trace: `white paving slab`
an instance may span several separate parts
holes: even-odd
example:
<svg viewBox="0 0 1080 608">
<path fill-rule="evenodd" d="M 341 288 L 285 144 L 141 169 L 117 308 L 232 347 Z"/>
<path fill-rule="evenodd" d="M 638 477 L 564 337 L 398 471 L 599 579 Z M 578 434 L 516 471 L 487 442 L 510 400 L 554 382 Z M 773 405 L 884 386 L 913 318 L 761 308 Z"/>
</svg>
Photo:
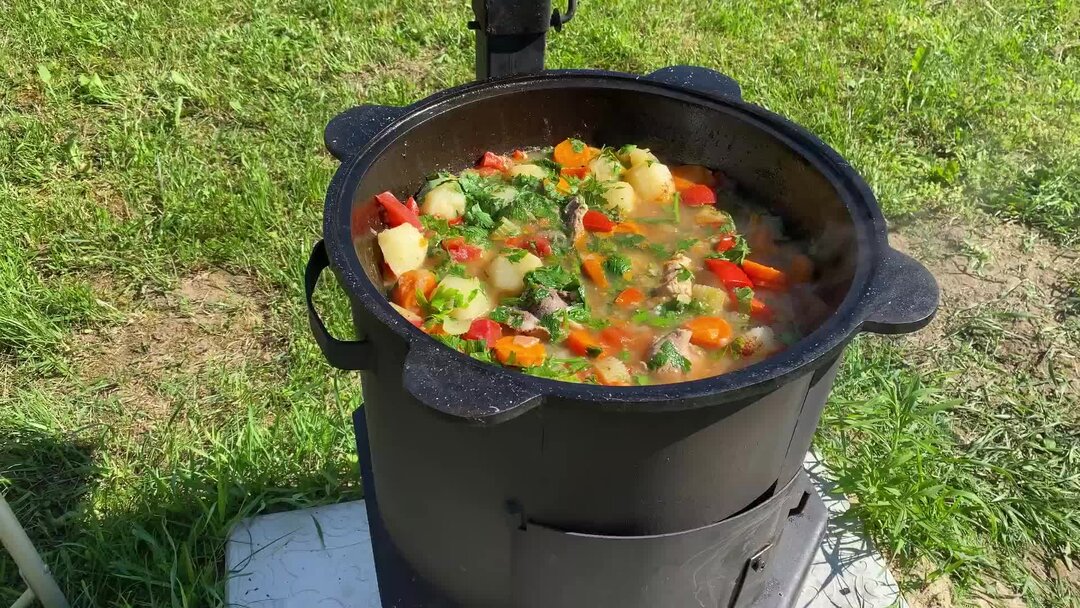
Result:
<svg viewBox="0 0 1080 608">
<path fill-rule="evenodd" d="M 226 560 L 229 576 L 226 586 L 226 597 L 231 606 L 261 608 L 380 608 L 366 509 L 363 500 L 340 504 L 261 516 L 244 520 L 233 529 L 227 546 Z M 906 605 L 884 561 L 856 525 L 839 517 L 850 506 L 846 499 L 831 493 L 832 485 L 824 468 L 812 455 L 808 455 L 805 465 L 831 514 L 828 527 L 796 605 L 801 608 L 881 608 Z"/>
</svg>

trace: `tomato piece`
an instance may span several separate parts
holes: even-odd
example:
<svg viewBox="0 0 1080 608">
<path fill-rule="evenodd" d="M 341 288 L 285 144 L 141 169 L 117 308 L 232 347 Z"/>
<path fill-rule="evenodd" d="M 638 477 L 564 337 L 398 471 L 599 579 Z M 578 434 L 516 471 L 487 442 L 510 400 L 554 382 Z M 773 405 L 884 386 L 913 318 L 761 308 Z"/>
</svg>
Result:
<svg viewBox="0 0 1080 608">
<path fill-rule="evenodd" d="M 775 316 L 772 308 L 765 304 L 764 302 L 757 298 L 753 298 L 751 304 L 750 317 L 762 323 L 768 324 L 773 322 Z"/>
<path fill-rule="evenodd" d="M 732 331 L 728 322 L 720 317 L 705 316 L 692 319 L 683 326 L 692 331 L 691 343 L 704 347 L 723 347 L 731 341 Z"/>
<path fill-rule="evenodd" d="M 707 258 L 703 261 L 710 271 L 719 278 L 721 282 L 727 289 L 732 290 L 741 287 L 751 287 L 754 285 L 739 266 L 729 261 L 716 258 Z"/>
<path fill-rule="evenodd" d="M 479 258 L 483 251 L 480 247 L 467 243 L 463 237 L 453 237 L 442 242 L 443 247 L 454 261 L 459 262 L 465 262 Z"/>
<path fill-rule="evenodd" d="M 593 210 L 588 210 L 583 217 L 583 225 L 585 229 L 591 232 L 610 232 L 614 230 L 616 223 L 599 211 Z"/>
<path fill-rule="evenodd" d="M 459 216 L 459 217 L 454 218 L 447 221 L 448 225 L 458 225 L 462 223 L 463 221 L 463 217 Z"/>
<path fill-rule="evenodd" d="M 727 234 L 720 237 L 720 238 L 714 246 L 714 250 L 718 252 L 724 252 L 733 248 L 737 243 L 737 237 L 731 234 Z"/>
<path fill-rule="evenodd" d="M 541 258 L 547 257 L 552 254 L 552 248 L 549 239 L 545 237 L 536 235 L 529 235 L 525 236 L 517 236 L 508 238 L 505 242 L 508 247 L 515 247 L 531 251 Z"/>
<path fill-rule="evenodd" d="M 570 139 L 566 139 L 556 145 L 553 151 L 553 157 L 555 161 L 564 167 L 580 167 L 588 164 L 600 151 L 595 148 L 585 145 L 581 142 L 575 142 Z"/>
<path fill-rule="evenodd" d="M 681 192 L 681 200 L 683 204 L 690 206 L 702 206 L 715 204 L 716 200 L 716 196 L 712 189 L 704 185 L 695 185 L 682 191 Z"/>
<path fill-rule="evenodd" d="M 587 330 L 582 329 L 571 331 L 566 340 L 566 345 L 571 351 L 580 356 L 593 358 L 602 356 L 605 352 L 605 349 L 601 342 Z"/>
<path fill-rule="evenodd" d="M 580 167 L 565 167 L 560 170 L 560 175 L 567 177 L 573 177 L 579 179 L 583 179 L 589 174 L 589 168 L 585 165 Z"/>
<path fill-rule="evenodd" d="M 626 346 L 633 340 L 633 336 L 630 332 L 623 328 L 612 325 L 600 331 L 600 338 L 603 343 L 613 349 L 619 350 Z"/>
<path fill-rule="evenodd" d="M 783 272 L 772 267 L 749 260 L 743 260 L 742 269 L 749 278 L 753 281 L 756 286 L 757 284 L 781 287 L 787 284 L 787 278 Z"/>
<path fill-rule="evenodd" d="M 512 153 L 512 159 L 519 162 L 527 159 L 527 156 L 525 152 L 519 149 L 515 149 Z"/>
<path fill-rule="evenodd" d="M 408 222 L 419 229 L 423 229 L 417 214 L 401 203 L 391 192 L 387 191 L 375 196 L 376 201 L 381 205 L 383 212 L 383 216 L 387 224 L 391 227 L 395 227 Z"/>
<path fill-rule="evenodd" d="M 485 152 L 476 166 L 478 168 L 484 168 L 493 169 L 499 172 L 508 170 L 509 164 L 506 158 L 502 156 L 494 154 L 493 152 L 489 151 Z"/>
<path fill-rule="evenodd" d="M 429 298 L 435 289 L 437 283 L 435 275 L 426 269 L 415 269 L 403 273 L 398 279 L 391 294 L 391 301 L 402 308 L 418 314 L 422 312 L 418 299 L 418 294 L 422 294 L 424 298 Z"/>
<path fill-rule="evenodd" d="M 419 207 L 414 197 L 410 196 L 404 203 L 405 207 L 414 214 L 419 215 L 420 211 Z"/>
<path fill-rule="evenodd" d="M 494 347 L 496 343 L 502 336 L 502 328 L 500 324 L 492 320 L 484 318 L 478 318 L 472 322 L 468 330 L 461 336 L 465 339 L 470 340 L 483 340 L 488 348 Z"/>
<path fill-rule="evenodd" d="M 614 301 L 615 305 L 625 308 L 630 308 L 645 300 L 645 295 L 641 290 L 634 287 L 630 287 L 620 292 Z"/>
</svg>

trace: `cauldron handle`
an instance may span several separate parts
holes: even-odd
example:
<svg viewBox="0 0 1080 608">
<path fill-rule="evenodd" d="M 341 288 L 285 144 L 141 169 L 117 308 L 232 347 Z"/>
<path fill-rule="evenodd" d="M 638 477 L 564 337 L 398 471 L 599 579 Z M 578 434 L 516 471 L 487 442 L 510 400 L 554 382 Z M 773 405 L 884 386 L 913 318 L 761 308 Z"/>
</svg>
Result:
<svg viewBox="0 0 1080 608">
<path fill-rule="evenodd" d="M 648 74 L 644 78 L 648 80 L 682 88 L 714 97 L 742 100 L 741 88 L 737 81 L 729 76 L 710 69 L 696 66 L 678 65 L 665 67 Z"/>
<path fill-rule="evenodd" d="M 331 336 L 314 307 L 313 294 L 322 271 L 330 265 L 324 241 L 320 240 L 314 247 L 305 270 L 305 292 L 309 323 L 317 344 L 329 363 L 334 367 L 345 370 L 362 370 L 371 369 L 374 359 L 374 349 L 371 343 L 365 340 L 355 341 L 342 341 Z"/>
<path fill-rule="evenodd" d="M 934 277 L 922 263 L 888 246 L 877 265 L 871 293 L 872 303 L 867 307 L 871 312 L 861 326 L 864 331 L 882 334 L 900 334 L 913 332 L 926 326 L 933 319 L 939 304 L 939 287 Z"/>
<path fill-rule="evenodd" d="M 334 157 L 343 162 L 354 156 L 377 134 L 407 111 L 406 107 L 374 105 L 363 105 L 351 108 L 335 116 L 327 125 L 324 131 L 324 142 L 327 149 Z"/>
<path fill-rule="evenodd" d="M 480 362 L 446 347 L 426 335 L 412 341 L 402 369 L 404 387 L 414 397 L 435 411 L 465 422 L 480 423 L 500 423 L 515 417 L 539 405 L 542 400 L 540 392 L 531 386 L 530 377 L 490 364 Z"/>
</svg>

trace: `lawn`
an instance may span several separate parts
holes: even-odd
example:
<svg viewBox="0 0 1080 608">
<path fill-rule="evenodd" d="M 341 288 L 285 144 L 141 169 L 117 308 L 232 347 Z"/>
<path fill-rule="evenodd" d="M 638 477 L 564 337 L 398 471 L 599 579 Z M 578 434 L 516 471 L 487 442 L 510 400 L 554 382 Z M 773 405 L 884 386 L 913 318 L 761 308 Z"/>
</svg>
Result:
<svg viewBox="0 0 1080 608">
<path fill-rule="evenodd" d="M 5 0 L 0 35 L 0 273 L 0 484 L 76 606 L 203 606 L 223 603 L 223 542 L 232 523 L 249 515 L 360 497 L 349 415 L 361 402 L 357 379 L 326 366 L 309 336 L 300 302 L 300 268 L 320 230 L 323 193 L 336 164 L 322 149 L 322 128 L 332 115 L 359 102 L 402 104 L 471 78 L 473 51 L 468 1 L 425 7 L 397 0 L 291 0 L 235 3 Z M 1080 4 L 1066 1 L 855 2 L 614 0 L 581 4 L 576 20 L 552 37 L 549 67 L 601 67 L 640 73 L 678 62 L 710 66 L 739 79 L 747 99 L 796 119 L 839 150 L 871 182 L 903 246 L 935 268 L 946 292 L 942 315 L 924 334 L 904 339 L 863 338 L 851 350 L 816 445 L 856 503 L 852 510 L 891 559 L 912 596 L 927 605 L 981 600 L 986 594 L 1030 606 L 1080 606 L 1080 414 L 1080 265 Z M 13 563 L 0 555 L 0 604 L 16 599 L 20 587 Z M 349 318 L 341 296 L 325 286 L 322 301 L 339 333 Z"/>
</svg>

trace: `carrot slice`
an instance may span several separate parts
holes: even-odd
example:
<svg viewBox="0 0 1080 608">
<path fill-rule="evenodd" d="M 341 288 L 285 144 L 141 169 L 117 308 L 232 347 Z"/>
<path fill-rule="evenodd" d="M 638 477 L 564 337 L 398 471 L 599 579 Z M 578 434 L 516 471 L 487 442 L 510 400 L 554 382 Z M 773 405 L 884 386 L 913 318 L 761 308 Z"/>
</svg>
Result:
<svg viewBox="0 0 1080 608">
<path fill-rule="evenodd" d="M 554 148 L 553 155 L 554 161 L 566 167 L 581 167 L 586 165 L 600 152 L 595 148 L 585 145 L 581 141 L 576 142 L 570 139 L 566 139 L 561 142 Z"/>
<path fill-rule="evenodd" d="M 566 194 L 570 192 L 571 186 L 569 182 L 564 178 L 560 176 L 556 185 L 556 189 L 560 192 Z"/>
<path fill-rule="evenodd" d="M 726 320 L 720 317 L 711 317 L 707 316 L 693 319 L 684 325 L 692 332 L 691 343 L 704 347 L 723 347 L 731 341 L 732 331 L 730 326 Z"/>
<path fill-rule="evenodd" d="M 697 165 L 682 165 L 680 166 L 675 166 L 670 169 L 673 176 L 676 180 L 676 186 L 678 190 L 679 178 L 693 184 L 700 184 L 713 188 L 717 186 L 717 181 L 712 171 L 703 166 Z"/>
<path fill-rule="evenodd" d="M 579 179 L 583 179 L 589 174 L 589 168 L 585 165 L 580 167 L 565 167 L 560 170 L 560 175 L 567 177 L 573 177 Z"/>
<path fill-rule="evenodd" d="M 761 284 L 781 286 L 787 283 L 787 279 L 783 272 L 772 267 L 749 260 L 745 260 L 742 265 L 742 269 L 751 280 L 756 284 L 761 283 Z"/>
<path fill-rule="evenodd" d="M 538 339 L 534 337 L 516 335 L 502 337 L 495 342 L 494 349 L 496 357 L 502 364 L 520 367 L 534 367 L 542 364 L 546 357 L 546 350 L 544 344 Z"/>
<path fill-rule="evenodd" d="M 615 304 L 624 308 L 629 308 L 641 302 L 645 299 L 644 293 L 639 289 L 631 287 L 624 290 L 618 294 L 614 301 Z"/>
<path fill-rule="evenodd" d="M 405 272 L 399 277 L 391 295 L 392 302 L 403 308 L 416 313 L 422 313 L 418 300 L 418 292 L 426 298 L 430 297 L 436 286 L 436 279 L 433 273 L 425 269 L 416 269 Z"/>
<path fill-rule="evenodd" d="M 581 330 L 574 330 L 570 332 L 567 338 L 566 345 L 571 351 L 580 356 L 593 357 L 599 357 L 605 353 L 605 349 L 601 342 L 588 331 L 583 329 Z"/>
<path fill-rule="evenodd" d="M 681 192 L 697 185 L 696 183 L 685 178 L 681 177 L 677 175 L 673 175 L 674 184 L 677 191 Z"/>
<path fill-rule="evenodd" d="M 613 231 L 616 233 L 629 233 L 643 235 L 643 230 L 639 224 L 629 220 L 628 220 L 617 223 L 614 227 Z"/>
<path fill-rule="evenodd" d="M 582 261 L 582 268 L 586 275 L 598 286 L 602 288 L 607 288 L 609 284 L 602 266 L 602 260 L 600 256 L 594 254 L 585 256 Z"/>
</svg>

